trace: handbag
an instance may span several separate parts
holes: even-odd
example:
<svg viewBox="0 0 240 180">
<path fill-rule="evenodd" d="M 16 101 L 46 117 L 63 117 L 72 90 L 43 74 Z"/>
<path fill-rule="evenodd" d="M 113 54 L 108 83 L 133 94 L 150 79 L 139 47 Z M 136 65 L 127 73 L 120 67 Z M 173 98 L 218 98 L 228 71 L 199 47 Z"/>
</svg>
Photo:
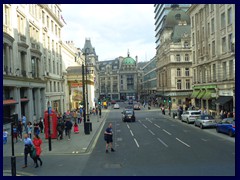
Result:
<svg viewBox="0 0 240 180">
<path fill-rule="evenodd" d="M 33 160 L 36 156 L 36 148 L 33 146 L 31 146 L 30 156 Z"/>
</svg>

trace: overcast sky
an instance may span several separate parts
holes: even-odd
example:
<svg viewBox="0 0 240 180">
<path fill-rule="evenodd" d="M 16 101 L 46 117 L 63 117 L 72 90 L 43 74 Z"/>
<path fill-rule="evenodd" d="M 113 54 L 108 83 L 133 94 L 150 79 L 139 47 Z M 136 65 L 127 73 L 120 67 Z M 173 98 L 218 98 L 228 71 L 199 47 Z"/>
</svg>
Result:
<svg viewBox="0 0 240 180">
<path fill-rule="evenodd" d="M 64 41 L 73 41 L 76 47 L 83 48 L 84 46 L 85 38 L 90 38 L 92 45 L 95 49 L 100 61 L 113 59 L 120 56 L 126 57 L 129 48 L 131 58 L 135 58 L 136 54 L 139 61 L 147 61 L 153 58 L 155 54 L 155 44 L 154 8 L 153 4 L 81 4 L 62 4 L 62 15 L 66 23 L 62 30 L 62 37 Z"/>
</svg>

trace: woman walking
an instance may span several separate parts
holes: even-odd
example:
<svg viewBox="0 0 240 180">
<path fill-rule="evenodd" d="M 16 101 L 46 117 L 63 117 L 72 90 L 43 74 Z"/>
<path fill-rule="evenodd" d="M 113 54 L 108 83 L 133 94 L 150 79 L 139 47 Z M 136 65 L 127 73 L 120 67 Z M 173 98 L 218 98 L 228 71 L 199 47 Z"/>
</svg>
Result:
<svg viewBox="0 0 240 180">
<path fill-rule="evenodd" d="M 38 159 L 40 163 L 40 166 L 42 166 L 42 160 L 40 158 L 41 150 L 42 152 L 41 147 L 42 141 L 38 134 L 35 134 L 34 136 L 33 143 L 35 147 L 36 151 L 36 157 L 34 158 L 35 166 L 36 164 L 35 168 L 39 167 L 38 164 Z"/>
</svg>

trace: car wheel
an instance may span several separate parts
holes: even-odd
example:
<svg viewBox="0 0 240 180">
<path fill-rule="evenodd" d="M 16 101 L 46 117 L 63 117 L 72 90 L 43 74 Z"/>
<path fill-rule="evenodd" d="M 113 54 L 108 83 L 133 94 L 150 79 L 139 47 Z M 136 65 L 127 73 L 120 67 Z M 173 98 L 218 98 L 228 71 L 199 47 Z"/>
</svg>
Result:
<svg viewBox="0 0 240 180">
<path fill-rule="evenodd" d="M 233 137 L 233 134 L 231 130 L 229 130 L 229 133 L 228 133 L 230 137 Z"/>
<path fill-rule="evenodd" d="M 204 128 L 202 124 L 200 124 L 200 128 L 203 129 Z"/>
<path fill-rule="evenodd" d="M 216 132 L 219 133 L 220 133 L 219 129 L 217 128 L 216 127 Z"/>
<path fill-rule="evenodd" d="M 187 124 L 189 124 L 189 119 L 187 117 Z"/>
<path fill-rule="evenodd" d="M 194 122 L 194 126 L 197 126 L 196 122 Z"/>
</svg>

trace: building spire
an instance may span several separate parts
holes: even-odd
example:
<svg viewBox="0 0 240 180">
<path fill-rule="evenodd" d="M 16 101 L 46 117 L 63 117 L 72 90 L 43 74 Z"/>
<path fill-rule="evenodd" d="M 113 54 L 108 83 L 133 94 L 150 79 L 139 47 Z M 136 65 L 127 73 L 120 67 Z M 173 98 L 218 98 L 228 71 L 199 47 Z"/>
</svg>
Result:
<svg viewBox="0 0 240 180">
<path fill-rule="evenodd" d="M 130 53 L 128 48 L 128 57 L 130 57 Z"/>
</svg>

